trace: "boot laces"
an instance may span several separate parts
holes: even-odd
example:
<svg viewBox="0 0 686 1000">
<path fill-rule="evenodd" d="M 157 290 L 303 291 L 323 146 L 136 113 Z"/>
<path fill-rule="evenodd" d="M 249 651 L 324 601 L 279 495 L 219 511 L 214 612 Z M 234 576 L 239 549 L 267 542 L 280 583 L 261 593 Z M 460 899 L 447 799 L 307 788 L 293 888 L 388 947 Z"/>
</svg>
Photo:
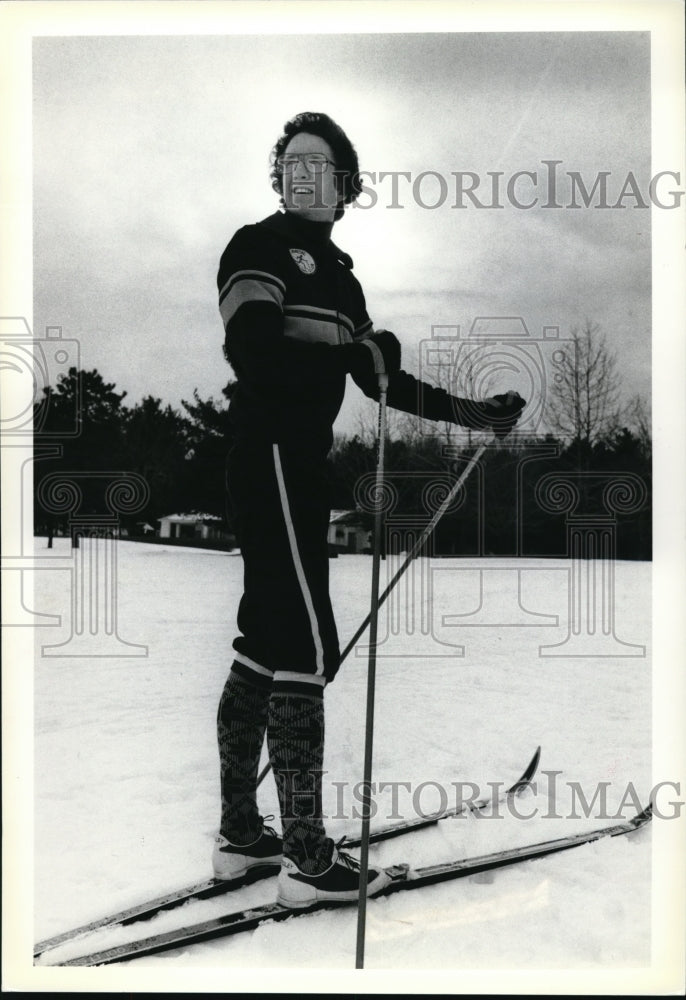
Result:
<svg viewBox="0 0 686 1000">
<path fill-rule="evenodd" d="M 345 864 L 350 870 L 358 872 L 360 871 L 360 862 L 346 851 L 340 850 L 346 839 L 345 834 L 335 845 L 339 860 Z"/>
<path fill-rule="evenodd" d="M 268 821 L 272 821 L 276 818 L 274 814 L 269 814 L 263 818 L 262 832 L 263 836 L 265 833 L 274 837 L 278 838 L 279 835 L 275 828 L 270 825 L 268 825 Z"/>
</svg>

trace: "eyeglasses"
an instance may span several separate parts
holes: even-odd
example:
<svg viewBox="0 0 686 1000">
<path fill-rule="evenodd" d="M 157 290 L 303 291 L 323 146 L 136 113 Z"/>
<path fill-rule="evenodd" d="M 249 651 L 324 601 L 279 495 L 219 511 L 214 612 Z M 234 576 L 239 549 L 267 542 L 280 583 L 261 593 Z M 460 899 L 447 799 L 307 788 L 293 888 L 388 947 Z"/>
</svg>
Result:
<svg viewBox="0 0 686 1000">
<path fill-rule="evenodd" d="M 324 154 L 316 153 L 305 153 L 303 154 L 293 154 L 283 155 L 277 158 L 277 165 L 286 173 L 293 173 L 299 162 L 303 163 L 308 172 L 315 174 L 320 174 L 326 172 L 329 164 L 335 167 L 335 163 L 327 158 Z"/>
</svg>

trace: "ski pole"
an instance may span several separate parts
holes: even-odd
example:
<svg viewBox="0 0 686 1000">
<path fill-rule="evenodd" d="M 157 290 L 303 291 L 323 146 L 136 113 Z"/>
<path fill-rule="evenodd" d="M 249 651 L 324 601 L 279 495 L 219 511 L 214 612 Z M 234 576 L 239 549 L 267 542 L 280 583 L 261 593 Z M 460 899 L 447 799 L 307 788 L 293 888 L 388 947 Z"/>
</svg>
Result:
<svg viewBox="0 0 686 1000">
<path fill-rule="evenodd" d="M 419 536 L 404 560 L 379 598 L 378 605 L 382 606 L 400 579 L 420 552 L 435 529 L 439 521 L 454 499 L 457 493 L 481 458 L 487 448 L 487 444 L 482 444 L 471 458 L 430 521 Z M 370 623 L 371 617 L 371 612 L 360 625 L 342 652 L 340 658 L 340 664 L 344 661 Z M 267 762 L 257 778 L 257 786 L 259 786 L 271 769 L 271 764 Z"/>
<path fill-rule="evenodd" d="M 364 965 L 365 934 L 371 802 L 371 781 L 372 775 L 376 657 L 379 603 L 379 584 L 383 522 L 383 495 L 387 407 L 386 403 L 388 380 L 387 374 L 379 374 L 379 402 L 378 447 L 375 490 L 376 509 L 375 514 L 371 595 L 369 619 L 370 625 L 370 642 L 368 654 L 368 667 L 364 767 L 362 790 L 362 825 L 357 932 L 356 968 L 361 969 Z"/>
</svg>

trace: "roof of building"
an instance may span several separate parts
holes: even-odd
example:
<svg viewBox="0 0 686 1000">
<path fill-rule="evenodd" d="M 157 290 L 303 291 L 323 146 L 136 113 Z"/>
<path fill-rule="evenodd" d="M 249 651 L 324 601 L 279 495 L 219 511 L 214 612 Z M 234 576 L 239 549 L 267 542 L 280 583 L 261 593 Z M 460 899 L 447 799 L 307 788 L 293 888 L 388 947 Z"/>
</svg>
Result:
<svg viewBox="0 0 686 1000">
<path fill-rule="evenodd" d="M 185 524 L 215 522 L 221 522 L 221 517 L 207 513 L 197 512 L 183 513 L 165 515 L 156 519 L 159 521 L 168 521 L 171 523 L 181 523 Z"/>
<path fill-rule="evenodd" d="M 332 510 L 329 523 L 331 524 L 364 526 L 364 520 L 360 512 L 353 510 Z"/>
</svg>

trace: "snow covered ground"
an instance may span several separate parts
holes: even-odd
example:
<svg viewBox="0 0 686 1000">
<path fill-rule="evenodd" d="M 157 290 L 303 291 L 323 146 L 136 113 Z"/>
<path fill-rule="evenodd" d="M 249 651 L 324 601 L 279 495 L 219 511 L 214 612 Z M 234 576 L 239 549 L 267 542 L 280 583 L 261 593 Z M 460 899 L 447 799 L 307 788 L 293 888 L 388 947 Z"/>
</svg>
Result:
<svg viewBox="0 0 686 1000">
<path fill-rule="evenodd" d="M 563 561 L 434 559 L 417 561 L 382 614 L 375 725 L 374 780 L 396 784 L 399 815 L 410 815 L 455 802 L 456 782 L 471 782 L 485 795 L 488 781 L 515 779 L 539 743 L 543 749 L 538 787 L 519 802 L 521 819 L 502 809 L 496 817 L 448 819 L 433 829 L 372 848 L 372 861 L 420 865 L 567 834 L 633 816 L 637 799 L 647 800 L 651 786 L 650 564 L 619 563 L 614 566 L 614 631 L 601 656 L 591 655 L 590 604 L 583 606 L 578 643 L 562 645 L 569 637 L 570 564 Z M 36 539 L 36 556 L 62 568 L 35 572 L 34 609 L 61 617 L 61 625 L 38 629 L 35 677 L 35 940 L 210 875 L 210 855 L 219 812 L 215 712 L 229 664 L 243 567 L 239 554 L 124 542 L 116 543 L 119 639 L 147 646 L 147 655 L 110 655 L 102 607 L 89 609 L 101 655 L 72 657 L 74 646 L 47 649 L 70 639 L 74 581 L 86 578 L 87 548 L 75 573 L 67 539 L 57 539 L 51 553 Z M 525 865 L 369 902 L 365 968 L 468 972 L 553 970 L 610 972 L 648 967 L 651 954 L 651 827 L 633 836 L 607 840 Z M 128 965 L 130 978 L 143 969 L 353 969 L 356 915 L 355 907 L 298 918 Z M 351 653 L 327 695 L 325 810 L 331 835 L 356 834 L 354 785 L 362 776 L 367 657 Z M 371 559 L 344 555 L 330 562 L 332 592 L 343 646 L 368 611 Z M 148 934 L 273 898 L 274 883 L 267 880 L 220 899 L 189 904 L 143 925 Z M 570 782 L 591 801 L 600 781 L 605 783 L 607 813 L 596 803 L 586 818 Z M 611 592 L 591 564 L 584 564 L 583 596 Z M 263 812 L 278 814 L 274 784 L 269 775 L 259 791 Z M 103 948 L 140 932 L 136 927 L 101 933 L 92 943 Z M 385 822 L 392 805 L 389 786 L 377 795 L 378 813 L 372 824 Z M 66 945 L 54 957 L 65 958 L 78 949 Z"/>
</svg>

